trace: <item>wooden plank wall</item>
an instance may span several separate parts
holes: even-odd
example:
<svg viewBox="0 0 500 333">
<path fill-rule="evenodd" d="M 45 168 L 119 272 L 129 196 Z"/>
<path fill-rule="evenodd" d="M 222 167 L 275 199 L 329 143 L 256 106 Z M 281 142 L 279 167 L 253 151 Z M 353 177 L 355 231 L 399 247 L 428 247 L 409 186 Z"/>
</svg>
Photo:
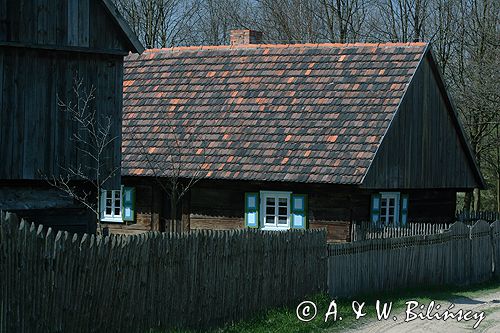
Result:
<svg viewBox="0 0 500 333">
<path fill-rule="evenodd" d="M 262 190 L 283 191 L 290 191 L 294 193 L 308 195 L 308 214 L 310 228 L 321 228 L 327 230 L 328 241 L 348 241 L 350 221 L 358 219 L 363 220 L 369 220 L 370 200 L 370 192 L 353 186 L 286 183 L 231 181 L 204 181 L 196 185 L 191 191 L 191 205 L 190 225 L 193 230 L 202 229 L 225 230 L 244 228 L 244 192 L 258 192 Z"/>
<path fill-rule="evenodd" d="M 5 0 L 0 0 L 0 45 L 6 45 L 20 47 L 46 47 L 50 48 L 59 47 L 74 47 L 102 52 L 118 52 L 126 55 L 130 49 L 127 41 L 112 17 L 107 12 L 101 0 L 21 0 L 17 1 Z"/>
<path fill-rule="evenodd" d="M 459 188 L 463 189 L 477 187 L 472 167 L 466 156 L 465 148 L 460 142 L 457 130 L 453 123 L 427 57 L 419 67 L 394 119 L 382 143 L 363 183 L 363 187 L 372 188 Z"/>
<path fill-rule="evenodd" d="M 193 188 L 191 196 L 191 216 L 190 223 L 192 229 L 232 229 L 244 227 L 244 192 L 257 192 L 261 190 L 291 191 L 295 193 L 303 193 L 308 195 L 309 221 L 310 228 L 322 228 L 327 230 L 328 240 L 332 242 L 345 241 L 350 239 L 351 221 L 370 221 L 371 194 L 378 191 L 364 189 L 354 186 L 346 186 L 331 184 L 325 185 L 281 183 L 282 184 L 229 181 L 212 182 L 206 181 Z M 439 189 L 435 190 L 401 190 L 409 196 L 409 220 L 416 222 L 433 222 L 438 221 L 451 224 L 454 220 L 456 195 L 455 191 L 447 189 Z"/>
<path fill-rule="evenodd" d="M 456 191 L 451 189 L 422 189 L 420 190 L 411 190 L 407 191 L 403 190 L 401 193 L 409 194 L 408 220 L 411 222 L 430 222 L 451 223 L 455 222 L 456 202 Z"/>
<path fill-rule="evenodd" d="M 136 236 L 111 236 L 107 237 L 70 234 L 66 232 L 53 233 L 23 222 L 19 224 L 15 215 L 1 215 L 0 222 L 0 332 L 141 332 L 179 328 L 204 328 L 227 321 L 238 320 L 270 308 L 297 304 L 308 295 L 326 291 L 326 234 L 321 231 L 294 231 L 283 233 L 269 233 L 247 230 L 218 232 L 208 231 L 187 234 L 149 233 Z"/>
<path fill-rule="evenodd" d="M 181 228 L 171 228 L 169 222 L 169 202 L 158 193 L 152 196 L 153 191 L 161 191 L 156 181 L 146 177 L 133 177 L 123 177 L 123 184 L 136 187 L 138 201 L 136 203 L 137 212 L 136 221 L 143 223 L 153 223 L 154 217 L 159 214 L 160 225 L 169 227 L 166 231 L 209 230 L 231 230 L 244 228 L 244 192 L 256 192 L 263 190 L 290 191 L 308 195 L 309 228 L 319 228 L 327 230 L 327 237 L 330 242 L 349 241 L 351 233 L 351 221 L 368 221 L 370 217 L 370 200 L 372 191 L 353 186 L 282 183 L 274 183 L 243 181 L 201 181 L 192 188 L 189 206 L 189 229 L 185 222 Z M 410 199 L 409 210 L 409 220 L 417 222 L 433 222 L 438 221 L 450 223 L 454 221 L 455 203 L 455 192 L 447 189 L 441 190 L 413 190 L 403 192 L 409 194 Z M 151 230 L 164 230 L 153 226 Z"/>
<path fill-rule="evenodd" d="M 95 234 L 96 230 L 96 224 L 95 215 L 85 207 L 70 207 L 66 208 L 29 209 L 23 210 L 12 210 L 17 216 L 33 223 L 37 226 L 39 225 L 50 226 L 54 232 L 61 231 L 66 231 L 72 233 L 85 234 L 83 233 Z"/>
<path fill-rule="evenodd" d="M 25 219 L 36 224 L 42 224 L 55 230 L 62 230 L 79 233 L 95 233 L 96 227 L 96 219 L 94 214 L 85 207 L 63 192 L 51 186 L 45 180 L 33 181 L 25 180 L 23 181 L 0 181 L 0 210 L 12 212 Z M 82 182 L 75 182 L 72 184 L 87 192 L 91 198 L 95 190 L 90 186 Z"/>
<path fill-rule="evenodd" d="M 76 128 L 75 123 L 58 107 L 58 98 L 65 103 L 76 101 L 73 89 L 74 80 L 79 78 L 83 80 L 84 90 L 89 91 L 93 85 L 95 89 L 95 97 L 90 110 L 96 109 L 98 118 L 102 121 L 109 115 L 112 120 L 111 136 L 116 138 L 113 146 L 106 151 L 105 170 L 112 170 L 121 165 L 121 117 L 123 61 L 122 56 L 81 54 L 4 47 L 0 47 L 0 80 L 4 88 L 0 91 L 1 110 L 0 117 L 0 155 L 3 161 L 0 165 L 0 179 L 40 179 L 40 173 L 59 176 L 63 168 L 84 166 L 83 171 L 93 178 L 92 172 L 84 167 L 95 164 L 86 155 L 79 151 L 75 141 L 70 139 Z M 119 171 L 111 180 L 109 188 L 117 188 L 120 183 Z"/>
<path fill-rule="evenodd" d="M 133 222 L 121 223 L 120 224 L 112 223 L 107 224 L 111 232 L 117 234 L 137 234 L 149 231 L 166 231 L 162 228 L 166 224 L 165 219 L 169 214 L 164 211 L 168 204 L 165 199 L 165 196 L 162 190 L 155 180 L 144 177 L 122 177 L 121 181 L 124 186 L 134 187 L 135 191 L 135 219 Z"/>
<path fill-rule="evenodd" d="M 461 286 L 484 282 L 492 278 L 493 274 L 498 275 L 498 249 L 500 244 L 499 229 L 500 221 L 493 223 L 491 229 L 489 224 L 483 221 L 479 221 L 471 228 L 460 222 L 454 223 L 447 231 L 437 234 L 412 236 L 408 237 L 384 239 L 375 239 L 343 244 L 329 244 L 328 274 L 329 292 L 332 297 L 349 297 L 363 294 L 384 292 L 389 290 L 413 288 L 421 286 L 457 285 Z M 496 263 L 493 271 L 493 262 Z"/>
</svg>

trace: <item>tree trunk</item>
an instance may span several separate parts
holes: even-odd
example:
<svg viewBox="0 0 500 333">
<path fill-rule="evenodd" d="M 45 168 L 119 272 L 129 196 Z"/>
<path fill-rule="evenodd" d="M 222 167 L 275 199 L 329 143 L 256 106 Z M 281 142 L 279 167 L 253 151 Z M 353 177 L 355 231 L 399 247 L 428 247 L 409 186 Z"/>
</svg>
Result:
<svg viewBox="0 0 500 333">
<path fill-rule="evenodd" d="M 497 212 L 499 212 L 500 214 L 500 172 L 497 172 L 496 178 L 496 200 Z"/>
<path fill-rule="evenodd" d="M 465 194 L 463 210 L 465 211 L 469 211 L 471 210 L 472 196 L 472 192 L 466 192 Z"/>
<path fill-rule="evenodd" d="M 181 228 L 183 232 L 189 232 L 190 230 L 190 191 L 188 191 L 188 192 L 184 194 L 181 201 L 182 203 L 182 217 L 181 222 L 182 226 Z"/>
<path fill-rule="evenodd" d="M 473 193 L 474 195 L 474 211 L 479 212 L 481 208 L 481 192 L 479 188 L 475 188 Z"/>
<path fill-rule="evenodd" d="M 101 203 L 101 197 L 102 193 L 100 189 L 97 190 L 96 214 L 95 212 L 96 218 L 96 235 L 102 235 L 101 224 L 100 218 L 101 208 L 102 210 Z"/>
<path fill-rule="evenodd" d="M 177 232 L 179 232 L 178 222 L 177 215 L 177 194 L 175 189 L 175 191 L 173 190 L 170 196 L 170 218 L 171 222 L 170 231 Z"/>
<path fill-rule="evenodd" d="M 496 151 L 496 207 L 498 212 L 500 213 L 500 145 L 498 145 Z M 496 137 L 500 142 L 500 124 L 497 124 L 496 129 Z"/>
</svg>

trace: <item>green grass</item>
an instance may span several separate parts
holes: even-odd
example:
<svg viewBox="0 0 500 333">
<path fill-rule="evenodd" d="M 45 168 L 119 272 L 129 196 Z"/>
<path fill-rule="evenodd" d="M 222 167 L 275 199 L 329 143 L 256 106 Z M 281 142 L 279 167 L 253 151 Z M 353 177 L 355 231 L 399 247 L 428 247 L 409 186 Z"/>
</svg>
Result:
<svg viewBox="0 0 500 333">
<path fill-rule="evenodd" d="M 348 328 L 354 328 L 370 321 L 376 316 L 375 305 L 377 299 L 384 303 L 392 302 L 392 314 L 402 312 L 408 300 L 416 300 L 422 303 L 428 303 L 432 300 L 439 301 L 447 301 L 459 298 L 471 298 L 480 296 L 487 293 L 500 291 L 500 282 L 490 282 L 467 288 L 439 288 L 415 289 L 402 292 L 368 295 L 355 298 L 355 300 L 366 303 L 363 309 L 366 314 L 363 318 L 356 320 L 351 307 L 352 300 L 337 300 L 337 316 L 343 319 L 335 321 L 331 319 L 325 323 L 324 316 L 332 299 L 327 295 L 319 295 L 303 299 L 313 301 L 318 309 L 316 318 L 309 322 L 301 322 L 296 318 L 296 307 L 286 307 L 270 310 L 257 315 L 250 319 L 232 323 L 207 332 L 212 333 L 298 333 L 321 332 L 339 332 Z M 194 333 L 194 331 L 173 331 L 177 333 Z"/>
</svg>

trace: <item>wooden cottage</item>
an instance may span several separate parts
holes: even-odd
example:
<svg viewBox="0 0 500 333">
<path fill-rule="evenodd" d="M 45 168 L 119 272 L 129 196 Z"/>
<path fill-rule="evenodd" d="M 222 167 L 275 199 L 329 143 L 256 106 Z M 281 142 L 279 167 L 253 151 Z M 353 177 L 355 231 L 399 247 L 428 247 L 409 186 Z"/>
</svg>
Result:
<svg viewBox="0 0 500 333">
<path fill-rule="evenodd" d="M 330 241 L 348 240 L 351 221 L 369 221 L 389 225 L 403 225 L 410 221 L 451 221 L 455 213 L 457 192 L 485 186 L 472 155 L 429 45 L 425 43 L 262 45 L 256 33 L 238 31 L 230 46 L 181 47 L 170 49 L 149 50 L 142 55 L 130 55 L 125 62 L 122 177 L 124 184 L 135 188 L 135 222 L 138 229 L 172 230 L 256 228 L 279 230 L 294 228 L 327 228 Z M 182 179 L 200 178 L 182 200 L 180 227 L 170 224 L 168 197 L 158 184 L 158 180 L 168 180 L 176 171 Z"/>
<path fill-rule="evenodd" d="M 88 185 L 80 179 L 93 176 L 88 170 L 94 163 L 89 161 L 71 138 L 77 127 L 69 116 L 61 111 L 57 101 L 68 103 L 72 102 L 74 80 L 80 80 L 87 91 L 95 89 L 91 109 L 96 111 L 96 119 L 111 118 L 111 136 L 117 139 L 103 157 L 106 171 L 120 168 L 123 76 L 123 58 L 131 52 L 142 53 L 143 47 L 128 27 L 110 0 L 38 0 L 24 1 L 0 0 L 0 210 L 13 211 L 33 221 L 73 231 L 91 231 L 95 226 L 95 218 L 79 204 L 47 183 L 43 178 L 64 175 L 66 169 L 82 167 L 83 177 L 74 180 L 70 185 L 83 188 Z M 120 189 L 120 175 L 118 171 L 105 185 L 109 189 Z"/>
</svg>

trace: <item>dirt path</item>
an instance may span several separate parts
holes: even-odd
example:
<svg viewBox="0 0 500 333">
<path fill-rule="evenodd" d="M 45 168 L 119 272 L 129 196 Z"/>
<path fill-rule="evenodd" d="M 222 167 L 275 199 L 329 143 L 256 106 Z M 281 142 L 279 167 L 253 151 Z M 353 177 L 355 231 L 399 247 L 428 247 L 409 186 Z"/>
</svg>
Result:
<svg viewBox="0 0 500 333">
<path fill-rule="evenodd" d="M 424 320 L 418 319 L 408 322 L 404 322 L 406 308 L 397 312 L 396 317 L 399 318 L 395 321 L 392 319 L 379 321 L 375 320 L 347 332 L 364 332 L 369 333 L 382 332 L 387 333 L 414 332 L 437 333 L 478 332 L 500 332 L 500 291 L 496 290 L 494 292 L 468 297 L 459 297 L 453 300 L 455 306 L 452 310 L 454 313 L 460 309 L 478 312 L 484 311 L 484 318 L 476 330 L 472 329 L 477 320 L 464 321 L 458 322 L 452 319 L 445 320 Z M 450 305 L 450 301 L 436 300 L 436 304 L 440 304 L 441 308 L 438 312 L 442 313 Z"/>
</svg>

